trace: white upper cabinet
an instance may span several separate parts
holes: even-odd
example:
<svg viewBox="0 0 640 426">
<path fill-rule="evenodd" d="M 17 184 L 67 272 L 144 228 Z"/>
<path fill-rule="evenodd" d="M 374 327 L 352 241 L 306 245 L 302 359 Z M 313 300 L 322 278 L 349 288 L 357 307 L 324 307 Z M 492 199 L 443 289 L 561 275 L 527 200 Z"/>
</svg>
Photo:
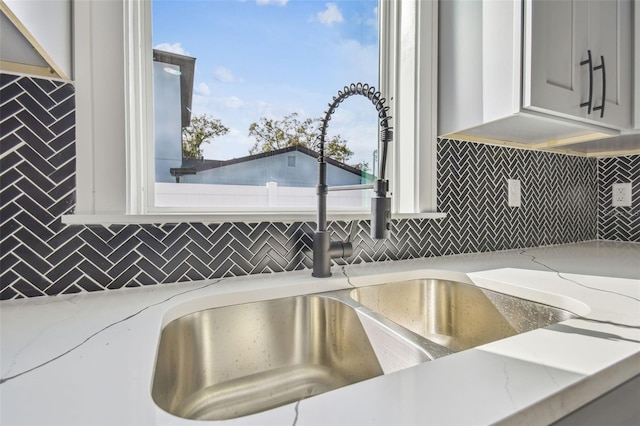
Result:
<svg viewBox="0 0 640 426">
<path fill-rule="evenodd" d="M 633 43 L 633 10 L 631 1 L 600 0 L 588 2 L 589 8 L 589 47 L 596 55 L 596 63 L 594 69 L 601 65 L 602 69 L 594 74 L 594 93 L 593 98 L 596 103 L 596 107 L 602 105 L 604 99 L 604 109 L 595 114 L 595 120 L 601 122 L 613 125 L 622 129 L 629 129 L 633 127 L 633 64 L 634 60 Z"/>
<path fill-rule="evenodd" d="M 531 18 L 525 20 L 525 50 L 523 95 L 523 106 L 530 109 L 567 114 L 574 117 L 586 117 L 586 107 L 581 106 L 583 95 L 588 89 L 587 82 L 588 76 L 586 67 L 580 64 L 587 54 L 587 29 L 588 25 L 586 7 L 580 7 L 583 2 L 577 1 L 526 1 L 526 15 Z"/>
<path fill-rule="evenodd" d="M 543 149 L 567 147 L 580 142 L 627 133 L 634 128 L 634 70 L 633 31 L 635 7 L 633 0 L 439 0 L 438 135 L 509 144 Z"/>
<path fill-rule="evenodd" d="M 523 107 L 545 112 L 562 114 L 622 129 L 632 128 L 632 72 L 633 62 L 632 39 L 632 13 L 631 2 L 627 0 L 580 0 L 542 1 L 526 0 L 525 5 Z"/>
</svg>

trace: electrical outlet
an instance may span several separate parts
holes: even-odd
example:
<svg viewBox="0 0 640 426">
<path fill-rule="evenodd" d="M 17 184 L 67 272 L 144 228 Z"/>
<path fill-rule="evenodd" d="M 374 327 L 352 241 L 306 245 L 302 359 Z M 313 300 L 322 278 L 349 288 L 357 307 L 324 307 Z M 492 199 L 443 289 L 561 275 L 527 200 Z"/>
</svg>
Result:
<svg viewBox="0 0 640 426">
<path fill-rule="evenodd" d="M 521 207 L 521 189 L 520 180 L 516 179 L 508 179 L 508 205 L 511 207 Z"/>
<path fill-rule="evenodd" d="M 632 192 L 631 183 L 616 183 L 612 185 L 612 206 L 617 207 L 631 207 L 632 203 Z"/>
</svg>

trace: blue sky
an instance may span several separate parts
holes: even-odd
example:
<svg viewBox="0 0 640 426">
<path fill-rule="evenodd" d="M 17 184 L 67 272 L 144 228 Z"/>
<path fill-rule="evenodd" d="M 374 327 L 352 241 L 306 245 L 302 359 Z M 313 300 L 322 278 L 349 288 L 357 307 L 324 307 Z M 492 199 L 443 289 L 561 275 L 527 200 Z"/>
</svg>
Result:
<svg viewBox="0 0 640 426">
<path fill-rule="evenodd" d="M 377 0 L 188 0 L 153 0 L 153 47 L 196 57 L 196 71 L 194 85 L 193 113 L 210 113 L 231 129 L 230 133 L 204 146 L 205 159 L 224 159 L 245 156 L 255 141 L 248 136 L 249 125 L 263 117 L 278 119 L 296 111 L 302 119 L 321 117 L 332 97 L 346 84 L 359 81 L 378 86 L 378 55 Z M 375 109 L 364 97 L 352 97 L 342 104 L 332 118 L 329 135 L 340 134 L 356 154 L 349 162 L 370 161 L 377 142 L 377 123 Z"/>
</svg>

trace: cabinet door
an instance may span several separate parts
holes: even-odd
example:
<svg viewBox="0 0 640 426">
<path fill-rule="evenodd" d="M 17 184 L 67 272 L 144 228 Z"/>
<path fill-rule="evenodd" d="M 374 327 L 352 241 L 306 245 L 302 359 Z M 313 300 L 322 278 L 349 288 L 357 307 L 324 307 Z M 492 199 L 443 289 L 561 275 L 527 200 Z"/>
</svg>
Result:
<svg viewBox="0 0 640 426">
<path fill-rule="evenodd" d="M 603 102 L 603 91 L 605 95 L 604 113 L 601 118 L 601 111 L 596 110 L 589 118 L 599 122 L 609 124 L 616 127 L 628 129 L 632 127 L 632 97 L 633 91 L 631 74 L 633 57 L 632 46 L 632 26 L 633 18 L 631 0 L 592 0 L 587 2 L 589 7 L 588 44 L 593 53 L 595 66 L 599 67 L 604 59 L 605 69 L 604 75 L 601 68 L 594 72 L 594 105 L 601 106 Z"/>
<path fill-rule="evenodd" d="M 523 88 L 523 107 L 531 110 L 535 110 L 572 117 L 587 118 L 587 108 L 579 105 L 587 101 L 588 85 L 588 67 L 580 64 L 582 60 L 587 59 L 588 41 L 588 8 L 585 1 L 547 1 L 525 0 Z"/>
</svg>

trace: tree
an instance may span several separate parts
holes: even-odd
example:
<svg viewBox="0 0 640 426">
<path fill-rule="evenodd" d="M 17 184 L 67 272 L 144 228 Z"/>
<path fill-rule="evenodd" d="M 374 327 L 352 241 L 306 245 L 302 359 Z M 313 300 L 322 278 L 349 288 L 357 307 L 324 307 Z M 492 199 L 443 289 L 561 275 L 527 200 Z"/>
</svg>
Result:
<svg viewBox="0 0 640 426">
<path fill-rule="evenodd" d="M 227 134 L 230 130 L 222 124 L 221 120 L 214 118 L 206 113 L 199 115 L 193 115 L 189 126 L 182 129 L 182 152 L 183 158 L 191 158 L 198 159 L 203 157 L 203 148 L 200 146 L 204 143 L 210 143 L 213 138 Z"/>
<path fill-rule="evenodd" d="M 368 173 L 369 171 L 369 163 L 366 161 L 365 161 L 360 162 L 360 163 L 352 165 L 353 167 L 357 169 Z"/>
<path fill-rule="evenodd" d="M 332 158 L 340 162 L 345 163 L 352 157 L 354 153 L 346 146 L 347 141 L 343 139 L 340 135 L 336 135 L 329 140 L 325 145 L 325 155 L 330 158 Z"/>
<path fill-rule="evenodd" d="M 249 128 L 249 136 L 256 137 L 256 142 L 248 153 L 253 154 L 272 151 L 290 146 L 300 145 L 317 151 L 316 145 L 319 132 L 320 119 L 312 119 L 308 118 L 302 121 L 298 117 L 298 113 L 293 113 L 286 116 L 281 120 L 277 120 L 261 118 L 258 123 L 252 123 Z M 353 152 L 346 146 L 346 141 L 339 134 L 326 141 L 325 147 L 325 155 L 336 160 L 344 163 L 353 156 Z"/>
</svg>

